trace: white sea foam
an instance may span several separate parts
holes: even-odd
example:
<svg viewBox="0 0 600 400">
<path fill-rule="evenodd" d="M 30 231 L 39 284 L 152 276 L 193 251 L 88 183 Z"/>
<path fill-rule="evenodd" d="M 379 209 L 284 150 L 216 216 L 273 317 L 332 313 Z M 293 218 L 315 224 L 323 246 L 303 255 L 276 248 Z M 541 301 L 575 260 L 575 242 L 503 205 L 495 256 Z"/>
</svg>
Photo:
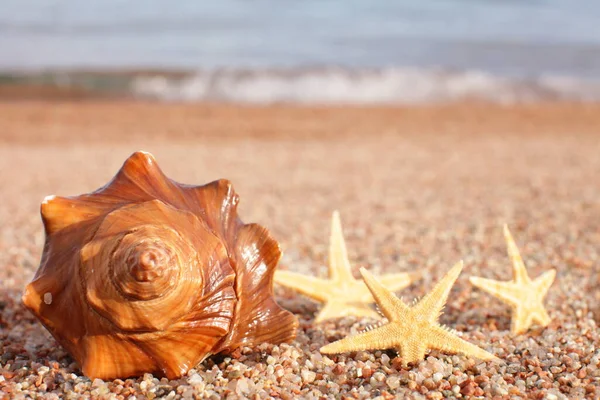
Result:
<svg viewBox="0 0 600 400">
<path fill-rule="evenodd" d="M 163 75 L 136 77 L 130 87 L 135 96 L 171 101 L 220 101 L 264 104 L 281 103 L 343 104 L 409 104 L 471 99 L 484 100 L 502 103 L 525 102 L 543 100 L 580 100 L 587 101 L 600 100 L 600 81 L 590 81 L 558 76 L 543 76 L 530 79 L 514 79 L 497 76 L 481 71 L 454 72 L 408 68 L 393 68 L 360 71 L 337 68 L 289 70 L 219 70 L 198 72 L 183 78 L 170 78 Z"/>
</svg>

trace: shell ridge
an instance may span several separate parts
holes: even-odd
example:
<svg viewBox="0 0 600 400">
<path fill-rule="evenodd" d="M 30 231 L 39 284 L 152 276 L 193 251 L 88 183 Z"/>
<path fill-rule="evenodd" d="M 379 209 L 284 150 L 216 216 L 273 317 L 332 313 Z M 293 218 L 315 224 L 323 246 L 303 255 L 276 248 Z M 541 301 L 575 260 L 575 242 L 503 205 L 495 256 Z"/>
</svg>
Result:
<svg viewBox="0 0 600 400">
<path fill-rule="evenodd" d="M 130 204 L 153 199 L 158 199 L 175 207 L 179 208 L 183 205 L 189 205 L 181 185 L 166 176 L 149 153 L 141 152 L 135 152 L 124 163 L 119 171 L 112 180 L 105 185 L 86 195 L 61 197 L 57 196 L 47 196 L 41 204 L 40 209 L 47 232 L 53 233 L 76 222 L 84 221 L 110 213 L 116 209 Z M 65 214 L 70 216 L 72 222 L 64 221 Z M 153 186 L 151 179 L 156 180 L 159 184 Z M 58 220 L 54 214 L 59 214 L 63 221 Z M 136 188 L 138 193 L 133 193 L 132 188 Z M 55 208 L 60 208 L 60 212 L 55 212 Z M 132 193 L 136 198 L 131 198 Z M 173 196 L 176 192 L 179 196 Z M 88 212 L 83 212 L 82 208 Z"/>
<path fill-rule="evenodd" d="M 279 245 L 270 235 L 267 229 L 257 224 L 248 224 L 242 226 L 237 235 L 235 255 L 239 261 L 236 279 L 236 293 L 239 299 L 234 312 L 234 328 L 218 348 L 222 350 L 262 342 L 277 343 L 294 340 L 298 321 L 294 315 L 280 307 L 275 300 L 273 294 L 273 276 L 281 254 Z"/>
<path fill-rule="evenodd" d="M 181 189 L 181 185 L 167 177 L 155 161 L 153 156 L 145 152 L 138 151 L 132 154 L 123 164 L 121 168 L 115 176 L 109 183 L 92 193 L 93 195 L 116 201 L 121 206 L 130 203 L 135 203 L 145 201 L 152 199 L 158 199 L 177 208 L 182 208 L 181 206 L 186 205 L 185 201 L 185 197 Z"/>
<path fill-rule="evenodd" d="M 225 179 L 220 179 L 201 186 L 195 186 L 183 185 L 182 189 L 191 198 L 190 205 L 191 210 L 202 218 L 209 228 L 213 230 L 216 236 L 222 239 L 227 246 L 228 253 L 231 253 L 232 243 L 235 237 L 236 226 L 232 226 L 231 222 L 237 220 L 237 203 L 236 199 L 237 195 L 233 189 L 231 182 Z"/>
<path fill-rule="evenodd" d="M 77 254 L 58 250 L 69 246 L 74 247 L 81 246 L 91 235 L 82 236 L 79 232 L 89 230 L 96 230 L 99 224 L 97 220 L 78 222 L 68 226 L 61 230 L 46 236 L 40 266 L 33 279 L 28 285 L 22 299 L 23 304 L 36 315 L 57 341 L 71 352 L 77 354 L 77 349 L 73 342 L 85 334 L 85 327 L 79 327 L 75 326 L 65 332 L 59 332 L 60 318 L 68 314 L 75 319 L 81 319 L 84 312 L 84 306 L 74 297 L 75 304 L 71 301 L 65 301 L 78 292 L 78 288 L 84 287 L 79 273 L 80 267 Z M 49 293 L 52 297 L 51 304 L 45 304 L 44 299 L 45 293 Z"/>
<path fill-rule="evenodd" d="M 160 371 L 159 363 L 145 350 L 132 340 L 125 340 L 117 335 L 113 336 L 109 335 L 110 331 L 101 334 L 82 337 L 82 344 L 85 352 L 80 362 L 83 373 L 90 378 L 110 379 L 117 375 L 124 377 L 128 377 L 137 375 L 141 372 L 150 370 L 154 372 Z"/>
</svg>

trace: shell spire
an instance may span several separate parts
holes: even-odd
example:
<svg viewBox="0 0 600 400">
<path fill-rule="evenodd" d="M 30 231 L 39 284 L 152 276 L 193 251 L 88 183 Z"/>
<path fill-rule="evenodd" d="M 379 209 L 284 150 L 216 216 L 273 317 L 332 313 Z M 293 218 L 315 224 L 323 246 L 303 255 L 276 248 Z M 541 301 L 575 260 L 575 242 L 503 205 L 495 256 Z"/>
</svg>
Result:
<svg viewBox="0 0 600 400">
<path fill-rule="evenodd" d="M 46 240 L 39 269 L 23 295 L 23 302 L 80 364 L 86 376 L 105 379 L 134 376 L 147 372 L 170 378 L 180 377 L 210 354 L 265 342 L 280 343 L 294 339 L 298 322 L 294 316 L 280 307 L 273 298 L 273 277 L 280 255 L 279 245 L 264 228 L 254 224 L 244 224 L 237 215 L 238 197 L 228 180 L 220 180 L 201 186 L 182 185 L 166 177 L 150 153 L 136 152 L 128 158 L 111 182 L 92 193 L 73 197 L 48 196 L 40 207 L 46 233 Z"/>
</svg>

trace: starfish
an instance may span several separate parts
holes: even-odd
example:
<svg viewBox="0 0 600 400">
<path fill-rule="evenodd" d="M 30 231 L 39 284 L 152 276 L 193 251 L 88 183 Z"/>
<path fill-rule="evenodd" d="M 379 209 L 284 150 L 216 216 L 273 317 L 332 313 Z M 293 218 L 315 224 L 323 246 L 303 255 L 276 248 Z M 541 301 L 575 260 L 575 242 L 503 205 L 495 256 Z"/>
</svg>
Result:
<svg viewBox="0 0 600 400">
<path fill-rule="evenodd" d="M 412 307 L 408 305 L 388 290 L 363 267 L 360 271 L 364 280 L 383 313 L 388 319 L 388 323 L 356 335 L 345 338 L 322 347 L 320 351 L 326 354 L 332 354 L 364 350 L 388 349 L 393 348 L 399 352 L 405 367 L 410 363 L 417 362 L 423 360 L 428 349 L 433 349 L 453 353 L 462 353 L 486 360 L 497 359 L 494 355 L 458 337 L 456 332 L 442 325 L 437 322 L 452 286 L 461 272 L 463 265 L 459 261 L 434 288 L 431 292 Z"/>
<path fill-rule="evenodd" d="M 504 234 L 507 245 L 507 249 L 513 265 L 514 275 L 514 281 L 499 281 L 477 277 L 471 277 L 470 282 L 475 286 L 498 298 L 512 308 L 511 330 L 512 334 L 519 334 L 528 330 L 535 321 L 543 327 L 547 326 L 551 320 L 542 303 L 555 278 L 556 270 L 547 271 L 533 281 L 528 275 L 524 263 L 508 227 L 504 224 Z"/>
<path fill-rule="evenodd" d="M 340 220 L 339 214 L 336 210 L 332 215 L 332 220 L 329 253 L 329 279 L 322 279 L 287 271 L 276 271 L 275 282 L 283 286 L 290 288 L 319 302 L 326 304 L 315 319 L 316 323 L 329 319 L 352 315 L 361 317 L 382 318 L 379 314 L 369 306 L 373 303 L 373 298 L 363 282 L 353 277 L 348 257 Z M 413 273 L 396 273 L 382 276 L 381 280 L 385 287 L 392 291 L 397 291 L 404 288 L 410 284 L 417 275 Z"/>
</svg>

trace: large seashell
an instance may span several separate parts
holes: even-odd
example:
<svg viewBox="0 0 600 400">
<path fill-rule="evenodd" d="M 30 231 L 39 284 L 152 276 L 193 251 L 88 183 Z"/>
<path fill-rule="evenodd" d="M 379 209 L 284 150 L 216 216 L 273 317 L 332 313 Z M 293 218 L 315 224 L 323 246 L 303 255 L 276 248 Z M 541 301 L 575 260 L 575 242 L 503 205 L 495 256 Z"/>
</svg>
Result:
<svg viewBox="0 0 600 400">
<path fill-rule="evenodd" d="M 298 323 L 292 314 L 280 308 L 273 298 L 273 275 L 281 253 L 278 244 L 262 226 L 243 223 L 237 216 L 238 197 L 227 180 L 219 180 L 200 187 L 176 183 L 163 174 L 150 154 L 138 151 L 128 158 L 119 172 L 108 185 L 92 193 L 74 197 L 47 197 L 40 207 L 46 234 L 46 240 L 39 269 L 23 295 L 23 302 L 80 364 L 85 376 L 104 379 L 135 376 L 148 372 L 172 378 L 181 376 L 209 355 L 263 342 L 279 343 L 293 340 Z"/>
</svg>

